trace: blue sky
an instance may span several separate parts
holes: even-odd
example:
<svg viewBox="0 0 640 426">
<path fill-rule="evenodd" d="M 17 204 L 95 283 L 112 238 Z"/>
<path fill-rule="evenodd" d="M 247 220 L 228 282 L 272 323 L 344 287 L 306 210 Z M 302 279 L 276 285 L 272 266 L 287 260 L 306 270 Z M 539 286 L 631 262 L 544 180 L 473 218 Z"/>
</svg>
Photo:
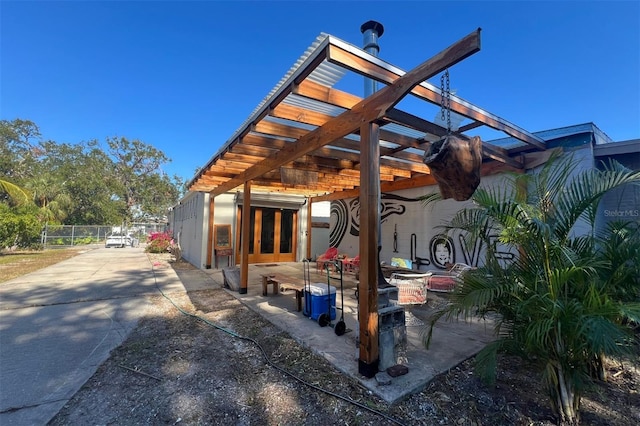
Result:
<svg viewBox="0 0 640 426">
<path fill-rule="evenodd" d="M 293 1 L 109 2 L 10 2 L 0 2 L 0 119 L 29 119 L 39 125 L 44 139 L 73 143 L 116 136 L 139 139 L 162 150 L 173 161 L 163 168 L 188 180 L 222 146 L 322 31 L 359 46 L 363 43 L 359 25 L 373 18 L 385 26 L 379 57 L 407 71 L 481 26 L 482 50 L 451 69 L 451 85 L 461 97 L 529 131 L 537 131 L 592 122 L 616 141 L 640 138 L 640 2 L 547 1 L 543 2 L 382 1 L 302 2 Z M 440 85 L 438 76 L 430 82 Z"/>
</svg>

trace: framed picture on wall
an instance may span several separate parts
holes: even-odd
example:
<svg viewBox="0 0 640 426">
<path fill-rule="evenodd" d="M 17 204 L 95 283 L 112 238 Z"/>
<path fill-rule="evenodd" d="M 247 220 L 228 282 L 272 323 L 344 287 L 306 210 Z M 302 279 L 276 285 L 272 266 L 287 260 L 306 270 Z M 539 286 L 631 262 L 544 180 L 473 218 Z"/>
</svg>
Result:
<svg viewBox="0 0 640 426">
<path fill-rule="evenodd" d="M 217 250 L 231 249 L 231 224 L 223 224 L 221 225 L 214 225 L 214 248 Z"/>
</svg>

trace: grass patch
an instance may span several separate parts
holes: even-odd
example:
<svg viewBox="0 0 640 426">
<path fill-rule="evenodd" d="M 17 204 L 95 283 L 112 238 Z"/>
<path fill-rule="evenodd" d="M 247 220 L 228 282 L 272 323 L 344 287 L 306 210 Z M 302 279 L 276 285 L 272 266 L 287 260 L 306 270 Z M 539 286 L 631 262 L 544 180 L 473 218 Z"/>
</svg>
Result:
<svg viewBox="0 0 640 426">
<path fill-rule="evenodd" d="M 86 247 L 72 247 L 74 248 L 56 249 L 37 251 L 20 250 L 0 253 L 0 283 L 25 275 L 43 268 L 60 262 L 75 256 L 86 249 Z"/>
</svg>

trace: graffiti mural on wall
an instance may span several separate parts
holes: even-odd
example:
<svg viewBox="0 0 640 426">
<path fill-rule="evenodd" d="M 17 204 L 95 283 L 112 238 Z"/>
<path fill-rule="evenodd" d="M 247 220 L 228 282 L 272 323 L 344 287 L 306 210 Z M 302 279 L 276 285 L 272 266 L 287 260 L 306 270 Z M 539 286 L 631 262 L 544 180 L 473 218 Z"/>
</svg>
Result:
<svg viewBox="0 0 640 426">
<path fill-rule="evenodd" d="M 464 258 L 464 263 L 473 266 L 479 266 L 481 253 L 483 252 L 484 243 L 480 240 L 476 241 L 473 247 L 468 247 L 463 235 L 458 235 L 459 244 L 462 249 L 462 253 Z M 489 242 L 493 248 L 494 252 L 494 257 L 504 265 L 510 262 L 515 258 L 514 254 L 502 248 L 499 244 L 499 235 L 489 235 Z"/>
<path fill-rule="evenodd" d="M 354 204 L 354 199 L 348 203 L 342 199 L 331 203 L 330 214 L 331 217 L 330 222 L 334 225 L 330 230 L 329 241 L 330 247 L 338 247 L 347 233 L 348 228 L 353 225 L 351 225 L 353 215 L 350 212 L 350 206 Z"/>
<path fill-rule="evenodd" d="M 336 225 L 331 229 L 329 241 L 331 247 L 338 247 L 348 232 L 350 235 L 359 236 L 360 232 L 360 203 L 358 198 L 347 201 L 339 200 L 331 203 L 331 213 L 332 218 L 331 222 Z M 384 223 L 389 216 L 394 215 L 401 215 L 405 213 L 407 207 L 402 203 L 413 202 L 419 202 L 420 198 L 409 198 L 396 195 L 383 193 L 381 197 L 381 223 Z"/>
<path fill-rule="evenodd" d="M 502 250 L 499 247 L 499 235 L 491 235 L 489 238 L 492 245 L 494 249 L 494 256 L 503 266 L 513 261 L 515 257 L 514 253 Z"/>
<path fill-rule="evenodd" d="M 464 263 L 471 266 L 478 266 L 481 251 L 482 251 L 483 244 L 481 240 L 477 240 L 473 246 L 468 247 L 466 242 L 464 236 L 459 234 L 458 237 L 459 244 L 462 249 L 461 251 L 464 259 Z"/>
<path fill-rule="evenodd" d="M 471 266 L 479 266 L 481 254 L 483 250 L 483 243 L 479 240 L 472 246 L 468 246 L 461 234 L 457 239 L 459 250 L 462 255 L 462 259 L 456 259 L 456 245 L 451 237 L 444 234 L 439 234 L 432 237 L 428 248 L 430 261 L 415 251 L 415 234 L 412 234 L 412 247 L 411 256 L 416 258 L 410 260 L 417 264 L 417 268 L 431 264 L 437 268 L 446 269 L 448 263 L 462 262 Z M 330 232 L 329 241 L 331 247 L 339 247 L 346 235 L 360 236 L 360 200 L 356 198 L 347 201 L 341 200 L 332 202 L 330 211 L 332 228 Z M 420 198 L 411 198 L 390 194 L 382 194 L 381 200 L 381 223 L 385 222 L 390 216 L 396 215 L 400 216 L 406 213 L 406 203 L 421 202 Z M 514 259 L 514 254 L 497 248 L 498 236 L 491 235 L 490 239 L 496 258 L 505 263 Z"/>
<path fill-rule="evenodd" d="M 445 234 L 437 234 L 431 240 L 429 246 L 431 263 L 435 266 L 441 269 L 446 269 L 448 265 L 456 262 L 455 249 L 453 240 Z"/>
</svg>

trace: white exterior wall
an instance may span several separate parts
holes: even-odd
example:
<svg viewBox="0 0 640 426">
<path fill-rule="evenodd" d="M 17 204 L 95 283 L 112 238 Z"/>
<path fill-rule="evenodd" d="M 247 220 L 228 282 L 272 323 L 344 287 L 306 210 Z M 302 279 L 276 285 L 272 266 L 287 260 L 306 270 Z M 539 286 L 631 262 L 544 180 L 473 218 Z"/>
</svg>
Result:
<svg viewBox="0 0 640 426">
<path fill-rule="evenodd" d="M 191 192 L 186 195 L 178 205 L 174 206 L 171 216 L 170 227 L 174 238 L 180 245 L 182 257 L 190 263 L 202 269 L 206 267 L 206 236 L 208 231 L 209 195 L 204 193 L 196 192 Z"/>
<path fill-rule="evenodd" d="M 458 202 L 451 199 L 439 201 L 426 207 L 419 201 L 419 197 L 439 191 L 437 185 L 382 194 L 382 247 L 379 261 L 390 264 L 393 258 L 412 260 L 419 258 L 428 260 L 419 265 L 412 264 L 413 269 L 419 269 L 423 271 L 444 269 L 443 261 L 437 261 L 437 239 L 445 233 L 442 227 L 459 211 L 470 205 L 471 201 Z M 359 210 L 359 201 L 355 199 L 333 201 L 331 211 L 331 240 L 334 246 L 338 247 L 340 253 L 354 257 L 359 251 Z M 455 263 L 459 262 L 474 266 L 482 266 L 484 253 L 481 246 L 467 247 L 465 242 L 457 235 L 448 235 L 448 244 L 451 255 L 447 262 Z M 593 153 L 590 145 L 585 145 L 563 155 L 572 155 L 577 164 L 574 173 L 577 174 L 584 170 L 594 167 Z M 501 184 L 504 175 L 498 174 L 482 178 L 480 186 L 487 188 Z M 581 220 L 571 231 L 576 235 L 591 232 L 591 228 Z M 507 260 L 513 257 L 512 253 L 504 251 L 497 253 L 500 259 Z M 536 173 L 544 166 L 540 166 L 526 173 Z M 412 254 L 412 241 L 415 246 Z M 394 242 L 394 232 L 397 237 Z"/>
<path fill-rule="evenodd" d="M 414 257 L 428 260 L 430 265 L 420 264 L 420 270 L 442 269 L 435 263 L 433 238 L 444 232 L 439 227 L 445 223 L 458 211 L 468 205 L 471 201 L 461 202 L 446 199 L 425 208 L 417 198 L 440 190 L 435 186 L 406 190 L 383 195 L 381 250 L 380 260 L 387 263 L 393 258 L 410 259 Z M 298 240 L 296 257 L 298 261 L 306 257 L 306 244 L 311 244 L 311 253 L 314 258 L 331 246 L 337 246 L 340 252 L 352 256 L 359 254 L 359 201 L 355 199 L 313 203 L 311 213 L 313 222 L 329 222 L 330 228 L 312 228 L 311 240 L 307 234 L 307 206 L 303 199 L 275 194 L 252 194 L 252 205 L 267 207 L 298 208 Z M 176 239 L 179 235 L 184 258 L 202 269 L 208 264 L 214 264 L 214 259 L 206 260 L 208 228 L 209 194 L 189 193 L 170 215 L 170 227 Z M 593 136 L 585 136 L 581 133 L 558 134 L 550 135 L 559 138 L 556 145 L 570 151 L 579 164 L 575 172 L 594 167 Z M 214 205 L 214 224 L 231 224 L 234 251 L 237 243 L 237 205 L 241 203 L 242 193 L 228 193 L 216 197 Z M 449 242 L 453 248 L 450 262 L 461 262 L 476 266 L 482 263 L 481 247 L 468 247 L 458 238 L 453 237 Z M 482 177 L 481 186 L 500 185 L 501 175 Z M 578 224 L 572 232 L 577 233 L 591 232 L 585 224 Z M 595 142 L 600 144 L 605 137 L 596 131 Z M 412 254 L 412 235 L 415 235 L 415 246 Z M 634 199 L 632 212 L 636 212 L 637 200 Z M 527 172 L 536 173 L 540 167 Z M 503 253 L 506 258 L 511 254 Z"/>
<path fill-rule="evenodd" d="M 308 203 L 308 199 L 305 204 L 298 209 L 297 220 L 297 235 L 296 256 L 296 260 L 301 260 L 306 257 L 306 248 L 308 241 L 307 229 Z"/>
<path fill-rule="evenodd" d="M 313 260 L 325 252 L 329 247 L 330 228 L 312 228 L 311 249 L 311 256 Z M 317 202 L 312 204 L 312 222 L 321 222 L 330 224 L 330 215 L 331 203 L 327 201 Z"/>
<path fill-rule="evenodd" d="M 235 194 L 226 193 L 216 196 L 214 200 L 214 225 L 230 224 L 232 226 L 232 230 L 235 231 L 236 223 Z"/>
<path fill-rule="evenodd" d="M 380 261 L 390 265 L 392 258 L 412 259 L 412 234 L 415 234 L 415 257 L 429 260 L 429 265 L 424 264 L 420 267 L 422 271 L 443 269 L 443 266 L 434 261 L 436 246 L 432 247 L 434 237 L 445 232 L 439 227 L 444 224 L 458 211 L 469 205 L 470 201 L 458 202 L 450 199 L 439 201 L 426 208 L 418 198 L 439 191 L 438 186 L 425 187 L 400 191 L 390 194 L 383 194 L 382 229 L 382 247 L 380 255 Z M 338 247 L 339 252 L 352 256 L 359 254 L 359 203 L 357 198 L 332 202 L 331 219 L 332 242 L 339 241 Z M 450 242 L 453 247 L 453 252 L 449 261 L 453 263 L 460 262 L 476 266 L 479 260 L 478 250 L 465 247 L 463 243 L 455 238 L 451 237 Z M 502 179 L 500 174 L 482 178 L 481 186 L 495 185 Z M 394 233 L 397 233 L 397 252 L 394 251 Z M 345 220 L 341 216 L 344 212 L 350 216 Z M 415 264 L 414 269 L 419 268 Z"/>
</svg>

